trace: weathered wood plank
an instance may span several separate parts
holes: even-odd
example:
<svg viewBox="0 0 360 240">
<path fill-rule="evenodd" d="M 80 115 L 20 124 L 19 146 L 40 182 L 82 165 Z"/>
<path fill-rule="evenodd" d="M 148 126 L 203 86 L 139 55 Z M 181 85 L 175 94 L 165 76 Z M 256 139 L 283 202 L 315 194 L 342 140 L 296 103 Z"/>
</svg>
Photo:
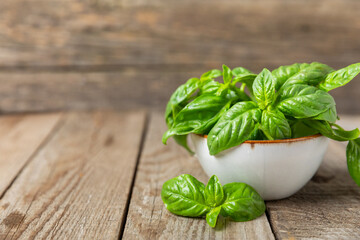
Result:
<svg viewBox="0 0 360 240">
<path fill-rule="evenodd" d="M 53 113 L 55 114 L 37 115 L 24 115 L 6 116 L 0 117 L 0 196 L 4 195 L 4 192 L 27 162 L 31 159 L 32 156 L 46 139 L 55 127 L 60 118 L 60 114 Z"/>
<path fill-rule="evenodd" d="M 144 149 L 139 164 L 124 233 L 123 238 L 126 239 L 273 239 L 272 233 L 265 215 L 251 222 L 239 223 L 229 221 L 224 219 L 220 219 L 215 230 L 208 226 L 205 219 L 195 219 L 176 216 L 167 211 L 161 199 L 160 194 L 162 185 L 165 181 L 184 173 L 190 173 L 204 183 L 208 180 L 196 159 L 190 156 L 172 141 L 167 146 L 163 146 L 161 142 L 161 137 L 165 129 L 165 125 L 161 114 L 153 114 L 151 117 L 149 131 L 145 141 Z"/>
<path fill-rule="evenodd" d="M 348 173 L 346 164 L 345 147 L 343 144 L 331 141 L 328 151 L 322 164 L 319 170 L 312 180 L 299 192 L 293 196 L 287 199 L 278 201 L 267 202 L 267 206 L 273 230 L 278 239 L 360 239 L 360 189 L 352 180 Z M 354 122 L 349 125 L 355 126 L 359 126 L 359 122 Z M 345 117 L 343 123 L 346 122 Z"/>
<path fill-rule="evenodd" d="M 212 68 L 202 68 L 196 71 L 184 71 L 180 69 L 176 72 L 154 71 L 138 69 L 128 70 L 122 73 L 110 72 L 112 73 L 29 73 L 25 74 L 5 73 L 0 73 L 0 111 L 5 112 L 44 111 L 96 109 L 120 109 L 151 108 L 163 111 L 170 96 L 177 87 L 191 77 L 198 77 L 204 72 Z M 353 104 L 360 101 L 360 94 L 358 94 L 360 87 L 360 75 L 346 86 L 331 92 L 337 103 L 338 112 L 352 114 L 360 113 L 360 104 Z M 257 66 L 249 68 L 258 73 L 261 69 Z M 221 68 L 221 64 L 213 67 Z"/>
<path fill-rule="evenodd" d="M 98 112 L 96 113 L 73 113 L 66 116 L 62 126 L 45 147 L 40 150 L 33 160 L 24 170 L 0 202 L 0 239 L 116 239 L 119 234 L 137 160 L 138 153 L 144 127 L 145 116 L 144 112 L 126 112 L 122 113 Z"/>
<path fill-rule="evenodd" d="M 0 2 L 0 66 L 51 66 L 137 64 L 166 64 L 220 63 L 267 66 L 273 63 L 282 64 L 303 61 L 321 61 L 334 65 L 345 65 L 357 61 L 360 53 L 359 43 L 360 35 L 359 1 L 349 0 L 290 1 L 286 0 L 256 1 L 236 1 L 230 0 L 220 1 L 180 1 L 138 1 L 128 0 L 120 1 L 112 0 L 106 1 L 56 0 L 52 1 L 40 0 L 14 0 Z"/>
</svg>

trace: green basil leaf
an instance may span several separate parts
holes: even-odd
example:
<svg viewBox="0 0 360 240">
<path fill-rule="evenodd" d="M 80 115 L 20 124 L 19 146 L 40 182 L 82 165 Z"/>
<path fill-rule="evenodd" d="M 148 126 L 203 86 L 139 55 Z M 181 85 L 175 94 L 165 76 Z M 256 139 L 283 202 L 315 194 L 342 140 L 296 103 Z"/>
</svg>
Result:
<svg viewBox="0 0 360 240">
<path fill-rule="evenodd" d="M 344 141 L 353 140 L 359 137 L 360 133 L 359 129 L 353 129 L 355 130 L 348 131 L 341 129 L 333 129 L 329 123 L 325 121 L 313 120 L 304 120 L 303 122 L 309 127 L 315 129 L 321 133 L 323 135 L 334 140 L 339 141 Z"/>
<path fill-rule="evenodd" d="M 259 194 L 250 186 L 244 183 L 231 183 L 223 186 L 225 195 L 225 200 L 221 207 L 221 215 L 231 217 L 235 221 L 248 221 L 256 218 L 260 216 L 265 212 L 266 208 L 265 204 L 263 200 Z"/>
<path fill-rule="evenodd" d="M 247 140 L 265 140 L 267 139 L 263 134 L 260 128 L 260 123 L 257 123 L 254 128 L 254 129 L 250 135 Z"/>
<path fill-rule="evenodd" d="M 217 220 L 221 210 L 221 206 L 214 208 L 209 212 L 206 215 L 206 220 L 209 225 L 213 228 L 216 226 Z"/>
<path fill-rule="evenodd" d="M 208 146 L 210 154 L 214 155 L 222 151 L 227 149 L 238 145 L 247 140 L 252 133 L 256 125 L 256 123 L 260 121 L 261 117 L 261 111 L 258 107 L 256 103 L 252 102 L 239 102 L 234 105 L 226 112 L 222 116 L 219 120 L 211 130 L 208 136 L 207 141 Z"/>
<path fill-rule="evenodd" d="M 285 82 L 288 79 L 292 76 L 299 72 L 301 70 L 311 65 L 309 64 L 303 64 L 295 63 L 295 64 L 283 66 L 281 66 L 278 68 L 272 71 L 272 74 L 275 80 L 275 86 L 276 90 L 279 90 L 280 88 Z"/>
<path fill-rule="evenodd" d="M 187 135 L 174 135 L 173 137 L 176 142 L 177 143 L 181 146 L 185 148 L 192 156 L 194 153 L 190 148 L 187 143 Z"/>
<path fill-rule="evenodd" d="M 337 119 L 337 115 L 336 106 L 334 105 L 324 112 L 312 118 L 313 119 L 320 120 L 324 120 L 333 123 L 335 123 Z"/>
<path fill-rule="evenodd" d="M 199 88 L 199 79 L 195 78 L 191 78 L 184 84 L 178 87 L 174 93 L 172 95 L 166 107 L 165 116 L 166 123 L 170 128 L 173 124 L 174 119 L 176 114 L 172 111 L 175 110 L 173 109 L 180 110 L 185 106 L 187 102 Z"/>
<path fill-rule="evenodd" d="M 354 78 L 360 73 L 360 63 L 356 63 L 331 73 L 327 75 L 326 79 L 321 83 L 320 82 L 319 88 L 324 90 L 327 91 L 343 86 L 349 82 Z"/>
<path fill-rule="evenodd" d="M 319 131 L 310 127 L 309 127 L 302 122 L 304 121 L 299 120 L 295 120 L 290 123 L 290 124 L 292 135 L 291 137 L 293 138 L 297 138 L 309 136 L 314 135 L 319 133 Z"/>
<path fill-rule="evenodd" d="M 185 135 L 190 133 L 203 134 L 207 133 L 218 120 L 223 113 L 229 108 L 231 101 L 224 97 L 219 96 L 207 95 L 201 95 L 184 107 L 178 114 L 174 122 L 172 127 L 164 133 L 163 138 L 163 143 L 166 144 L 168 138 L 175 135 Z"/>
<path fill-rule="evenodd" d="M 218 82 L 211 79 L 208 79 L 203 81 L 201 86 L 200 89 L 200 95 L 209 94 L 215 94 L 221 86 L 222 85 Z"/>
<path fill-rule="evenodd" d="M 347 162 L 348 170 L 351 176 L 358 186 L 360 186 L 360 138 L 358 138 L 354 140 L 350 140 L 347 146 L 346 150 Z"/>
<path fill-rule="evenodd" d="M 264 109 L 275 100 L 276 97 L 275 92 L 275 83 L 270 71 L 269 70 L 265 68 L 261 73 L 259 73 L 255 79 L 253 85 L 253 92 L 254 96 L 258 103 L 260 108 Z"/>
<path fill-rule="evenodd" d="M 207 205 L 210 206 L 215 207 L 221 205 L 224 199 L 224 193 L 223 188 L 218 179 L 217 176 L 213 175 L 209 180 L 207 185 L 205 189 L 205 193 L 206 201 Z"/>
<path fill-rule="evenodd" d="M 261 128 L 264 132 L 266 136 L 270 137 L 270 140 L 276 139 L 280 139 L 291 138 L 291 129 L 289 124 L 283 113 L 278 110 L 274 109 L 271 110 L 267 109 L 269 110 L 264 110 L 262 113 L 261 124 Z"/>
<path fill-rule="evenodd" d="M 235 76 L 240 76 L 246 74 L 246 75 L 248 74 L 252 74 L 254 73 L 249 70 L 242 67 L 237 67 L 232 70 L 232 74 Z"/>
<path fill-rule="evenodd" d="M 234 84 L 240 82 L 240 83 L 244 83 L 248 88 L 251 94 L 252 92 L 253 94 L 253 83 L 255 79 L 258 76 L 255 74 L 243 74 L 245 75 L 240 75 L 234 78 L 233 81 Z"/>
<path fill-rule="evenodd" d="M 299 84 L 304 84 L 316 86 L 317 85 L 326 78 L 327 74 L 334 71 L 332 68 L 327 65 L 319 63 L 313 62 L 315 63 L 311 63 L 308 67 L 302 69 L 298 72 L 290 77 L 286 81 L 282 86 L 283 87 L 288 85 Z"/>
<path fill-rule="evenodd" d="M 167 209 L 174 214 L 183 216 L 192 217 L 196 217 L 203 216 L 210 211 L 210 207 L 206 205 L 205 200 L 205 185 L 192 176 L 187 174 L 183 174 L 164 183 L 161 193 L 161 197 Z"/>
<path fill-rule="evenodd" d="M 288 115 L 297 118 L 304 118 L 313 117 L 322 113 L 335 106 L 335 102 L 332 96 L 326 92 L 315 87 L 306 85 L 296 84 L 285 87 L 279 94 L 280 96 L 279 100 L 278 109 L 282 111 L 286 115 Z"/>
<path fill-rule="evenodd" d="M 224 64 L 223 65 L 223 80 L 225 84 L 230 83 L 231 83 L 233 77 L 231 69 Z"/>
<path fill-rule="evenodd" d="M 222 74 L 221 70 L 216 69 L 212 69 L 214 70 L 211 70 L 203 74 L 202 75 L 200 79 L 202 80 L 213 79 L 221 76 Z"/>
</svg>

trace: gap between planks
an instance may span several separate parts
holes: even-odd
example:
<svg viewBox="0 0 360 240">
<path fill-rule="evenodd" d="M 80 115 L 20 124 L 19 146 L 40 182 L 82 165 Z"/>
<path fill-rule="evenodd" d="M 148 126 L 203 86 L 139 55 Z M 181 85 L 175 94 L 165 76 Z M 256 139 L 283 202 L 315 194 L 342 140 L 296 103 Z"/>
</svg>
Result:
<svg viewBox="0 0 360 240">
<path fill-rule="evenodd" d="M 138 167 L 142 153 L 149 125 L 150 119 L 150 115 L 146 112 L 142 135 L 141 137 L 141 141 L 139 147 L 135 168 L 133 176 L 131 183 L 130 189 L 126 203 L 123 217 L 121 226 L 120 228 L 119 239 L 122 239 L 123 237 L 124 232 L 126 224 L 126 220 L 128 215 L 129 206 L 131 201 L 132 194 L 134 186 L 137 173 Z"/>
</svg>

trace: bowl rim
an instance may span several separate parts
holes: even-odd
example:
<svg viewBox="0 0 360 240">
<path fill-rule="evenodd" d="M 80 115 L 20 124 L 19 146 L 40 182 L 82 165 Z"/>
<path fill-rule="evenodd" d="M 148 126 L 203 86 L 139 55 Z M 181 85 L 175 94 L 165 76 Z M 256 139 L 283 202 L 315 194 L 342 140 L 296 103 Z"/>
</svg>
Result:
<svg viewBox="0 0 360 240">
<path fill-rule="evenodd" d="M 317 134 L 303 137 L 286 139 L 268 140 L 247 140 L 242 143 L 243 145 L 244 143 L 251 144 L 266 144 L 283 143 L 287 143 L 304 141 L 321 137 L 323 135 L 319 133 Z M 207 139 L 208 135 L 206 135 L 194 134 L 196 135 L 204 138 Z"/>
</svg>

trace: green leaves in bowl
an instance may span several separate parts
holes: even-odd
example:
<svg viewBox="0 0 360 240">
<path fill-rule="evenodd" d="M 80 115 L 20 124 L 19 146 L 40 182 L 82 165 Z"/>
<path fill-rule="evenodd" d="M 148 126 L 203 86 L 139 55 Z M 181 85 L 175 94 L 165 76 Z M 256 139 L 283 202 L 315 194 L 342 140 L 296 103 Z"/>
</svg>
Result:
<svg viewBox="0 0 360 240">
<path fill-rule="evenodd" d="M 219 215 L 230 218 L 235 221 L 247 221 L 252 220 L 262 215 L 265 211 L 266 207 L 264 202 L 260 195 L 250 186 L 244 183 L 230 183 L 222 186 L 215 175 L 210 178 L 207 186 L 200 182 L 195 178 L 188 174 L 183 174 L 164 183 L 161 193 L 161 197 L 167 209 L 174 214 L 189 217 L 201 217 L 205 216 L 207 222 L 211 227 L 215 227 Z"/>
<path fill-rule="evenodd" d="M 348 165 L 350 174 L 356 183 L 360 185 L 360 179 L 357 168 L 360 164 L 360 157 L 357 151 L 357 144 L 360 133 L 358 129 L 347 131 L 335 124 L 338 118 L 335 100 L 328 92 L 348 83 L 360 73 L 360 63 L 356 63 L 341 69 L 336 70 L 325 64 L 314 62 L 312 63 L 297 63 L 280 67 L 271 71 L 265 68 L 258 75 L 242 67 L 232 69 L 225 65 L 222 66 L 222 70 L 214 69 L 202 74 L 200 78 L 191 78 L 173 93 L 166 107 L 165 118 L 168 128 L 163 137 L 163 141 L 166 145 L 168 138 L 173 137 L 177 143 L 184 147 L 192 154 L 191 150 L 187 144 L 187 136 L 191 133 L 208 135 L 207 143 L 210 155 L 215 155 L 225 150 L 236 146 L 247 140 L 270 140 L 303 137 L 319 133 L 336 141 L 350 141 L 347 152 Z M 222 80 L 218 81 L 221 76 Z"/>
</svg>

